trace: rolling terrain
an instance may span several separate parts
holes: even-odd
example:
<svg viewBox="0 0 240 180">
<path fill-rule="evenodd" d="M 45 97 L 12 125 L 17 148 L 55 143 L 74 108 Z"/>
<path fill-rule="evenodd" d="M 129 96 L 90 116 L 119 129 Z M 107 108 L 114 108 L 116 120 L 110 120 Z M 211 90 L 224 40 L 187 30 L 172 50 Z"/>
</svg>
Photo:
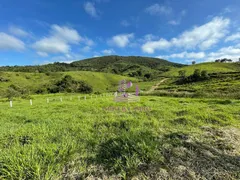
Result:
<svg viewBox="0 0 240 180">
<path fill-rule="evenodd" d="M 134 56 L 125 56 L 127 57 L 121 56 L 102 56 L 104 57 L 99 57 L 82 60 L 73 62 L 69 64 L 56 62 L 56 63 L 44 65 L 34 66 L 10 66 L 0 67 L 0 71 L 17 72 L 52 72 L 75 71 L 86 71 L 103 72 L 116 74 L 125 75 L 133 77 L 139 77 L 143 78 L 147 74 L 151 74 L 153 76 L 159 73 L 168 71 L 171 67 L 181 67 L 185 65 L 170 62 L 162 59 L 146 57 Z"/>
<path fill-rule="evenodd" d="M 78 100 L 77 95 L 73 96 L 61 94 L 52 96 L 46 95 L 33 96 L 33 106 L 29 105 L 29 100 L 17 99 L 13 101 L 13 108 L 9 108 L 9 102 L 0 102 L 0 179 L 107 179 L 187 179 L 191 180 L 200 179 L 240 179 L 240 163 L 239 159 L 240 149 L 240 116 L 239 112 L 240 106 L 240 101 L 236 100 L 181 98 L 160 97 L 152 96 L 140 97 L 142 101 L 134 103 L 117 103 L 113 101 L 113 97 L 106 97 L 90 98 Z M 51 100 L 47 105 L 46 101 L 47 97 Z M 58 101 L 63 96 L 63 102 Z"/>
<path fill-rule="evenodd" d="M 0 179 L 120 179 L 191 179 L 240 179 L 240 163 L 239 159 L 240 151 L 240 116 L 239 112 L 240 104 L 240 63 L 227 64 L 221 63 L 207 63 L 185 66 L 163 61 L 158 65 L 158 58 L 148 62 L 132 58 L 130 63 L 121 58 L 116 60 L 114 56 L 109 58 L 95 58 L 84 61 L 74 62 L 71 66 L 77 69 L 60 69 L 66 66 L 58 63 L 44 66 L 0 68 L 0 96 L 5 97 L 0 99 Z M 128 103 L 115 103 L 113 93 L 118 89 L 118 82 L 124 79 L 134 82 L 129 91 L 134 91 L 137 84 L 140 89 L 140 102 Z M 81 93 L 64 91 L 60 93 L 47 94 L 47 89 L 59 83 L 61 88 L 70 83 L 74 87 L 80 80 L 92 87 L 93 92 Z M 22 96 L 13 96 L 13 107 L 10 108 L 6 93 L 10 93 L 13 88 L 23 92 Z M 30 98 L 34 102 L 31 106 L 29 102 Z M 194 78 L 194 73 L 198 75 L 199 79 Z M 186 72 L 181 76 L 178 71 Z M 160 96 L 174 96 L 172 97 L 158 97 Z M 79 66 L 83 71 L 78 71 Z M 55 68 L 51 73 L 50 68 Z M 105 61 L 105 65 L 100 64 Z M 196 73 L 196 69 L 201 70 Z"/>
<path fill-rule="evenodd" d="M 103 92 L 116 91 L 118 87 L 118 82 L 121 80 L 125 79 L 133 82 L 133 83 L 138 82 L 141 80 L 135 78 L 118 75 L 117 75 L 106 73 L 93 72 L 85 71 L 70 72 L 72 71 L 68 72 L 64 72 L 44 73 L 35 73 L 13 72 L 0 72 L 0 96 L 2 95 L 3 96 L 5 91 L 7 90 L 9 86 L 13 85 L 18 87 L 22 89 L 26 89 L 27 90 L 27 94 L 36 94 L 39 90 L 43 90 L 55 83 L 65 76 L 68 75 L 72 76 L 75 80 L 81 80 L 92 86 L 94 92 Z"/>
</svg>

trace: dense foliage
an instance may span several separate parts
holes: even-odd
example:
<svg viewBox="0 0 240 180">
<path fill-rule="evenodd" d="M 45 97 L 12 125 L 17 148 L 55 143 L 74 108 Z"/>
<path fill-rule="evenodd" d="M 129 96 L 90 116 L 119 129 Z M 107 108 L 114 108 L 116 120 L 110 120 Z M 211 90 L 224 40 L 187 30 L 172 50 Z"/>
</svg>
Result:
<svg viewBox="0 0 240 180">
<path fill-rule="evenodd" d="M 92 87 L 85 82 L 83 81 L 77 81 L 72 78 L 72 76 L 68 75 L 66 75 L 63 79 L 54 84 L 53 87 L 48 88 L 48 92 L 53 93 L 65 92 L 72 93 L 91 93 L 93 91 Z"/>
<path fill-rule="evenodd" d="M 178 81 L 179 84 L 182 84 L 196 82 L 206 80 L 210 78 L 210 77 L 207 72 L 206 70 L 202 70 L 202 71 L 199 69 L 195 69 L 193 74 L 189 76 L 186 76 L 186 71 L 184 70 L 180 70 L 179 73 L 180 79 Z"/>
<path fill-rule="evenodd" d="M 0 67 L 0 71 L 19 72 L 38 72 L 43 73 L 41 72 L 48 73 L 53 72 L 76 71 L 89 71 L 104 72 L 116 74 L 126 75 L 132 77 L 140 77 L 144 78 L 144 74 L 155 73 L 155 74 L 168 71 L 172 67 L 182 67 L 183 65 L 156 58 L 129 56 L 131 57 L 113 56 L 107 56 L 103 57 L 99 57 L 73 62 L 69 64 L 56 62 L 52 64 L 41 65 L 35 66 L 10 66 Z"/>
</svg>

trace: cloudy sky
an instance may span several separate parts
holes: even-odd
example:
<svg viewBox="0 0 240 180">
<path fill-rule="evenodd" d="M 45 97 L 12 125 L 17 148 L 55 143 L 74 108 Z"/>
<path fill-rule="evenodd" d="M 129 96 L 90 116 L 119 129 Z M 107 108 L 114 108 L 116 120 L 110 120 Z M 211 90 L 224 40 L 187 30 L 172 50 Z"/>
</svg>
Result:
<svg viewBox="0 0 240 180">
<path fill-rule="evenodd" d="M 198 62 L 204 62 L 226 57 L 236 60 L 240 57 L 240 0 L 183 0 L 179 1 L 175 0 L 65 0 L 0 0 L 0 66 L 5 65 L 25 65 L 42 64 L 54 62 L 69 62 L 92 57 L 108 55 L 122 55 L 126 56 L 131 55 L 157 57 L 166 59 L 174 62 L 185 63 L 187 64 L 194 60 Z"/>
</svg>

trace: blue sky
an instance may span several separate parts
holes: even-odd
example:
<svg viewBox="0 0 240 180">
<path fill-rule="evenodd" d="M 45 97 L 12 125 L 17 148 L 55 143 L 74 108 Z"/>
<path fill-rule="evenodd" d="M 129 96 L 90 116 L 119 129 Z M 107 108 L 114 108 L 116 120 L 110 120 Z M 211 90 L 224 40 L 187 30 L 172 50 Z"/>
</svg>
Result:
<svg viewBox="0 0 240 180">
<path fill-rule="evenodd" d="M 226 57 L 237 61 L 240 56 L 240 0 L 234 0 L 223 1 L 215 0 L 183 0 L 179 1 L 175 0 L 105 0 L 38 0 L 0 0 L 0 66 L 7 65 L 28 65 L 43 64 L 55 62 L 68 62 L 92 57 L 108 55 L 121 55 L 126 56 L 131 55 L 157 57 L 166 59 L 175 62 L 183 63 L 187 64 L 194 60 L 198 62 L 204 62 Z"/>
</svg>

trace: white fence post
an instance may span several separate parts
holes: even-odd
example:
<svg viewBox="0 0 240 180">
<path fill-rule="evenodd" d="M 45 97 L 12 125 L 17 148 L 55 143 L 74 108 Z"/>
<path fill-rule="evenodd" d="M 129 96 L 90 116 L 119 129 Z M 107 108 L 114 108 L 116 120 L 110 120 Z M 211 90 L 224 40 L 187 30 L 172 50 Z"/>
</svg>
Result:
<svg viewBox="0 0 240 180">
<path fill-rule="evenodd" d="M 84 100 L 86 100 L 86 96 L 85 95 Z"/>
<path fill-rule="evenodd" d="M 33 104 L 32 99 L 30 99 L 30 104 L 32 107 Z"/>
<path fill-rule="evenodd" d="M 47 103 L 49 103 L 49 98 L 47 98 Z"/>
<path fill-rule="evenodd" d="M 62 102 L 63 101 L 61 96 L 60 101 Z"/>
<path fill-rule="evenodd" d="M 10 101 L 10 102 L 10 106 L 12 109 L 13 105 L 12 101 Z"/>
</svg>

